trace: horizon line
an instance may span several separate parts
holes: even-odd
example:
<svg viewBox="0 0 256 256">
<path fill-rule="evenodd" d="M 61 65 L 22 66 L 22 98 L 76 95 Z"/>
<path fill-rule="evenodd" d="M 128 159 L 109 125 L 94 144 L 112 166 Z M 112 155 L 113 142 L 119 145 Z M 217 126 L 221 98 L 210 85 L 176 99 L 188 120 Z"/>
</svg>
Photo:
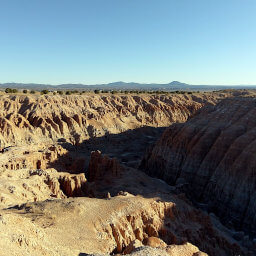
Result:
<svg viewBox="0 0 256 256">
<path fill-rule="evenodd" d="M 236 86 L 256 86 L 256 82 L 255 84 L 211 84 L 206 83 L 208 84 L 200 83 L 202 84 L 195 84 L 177 81 L 178 80 L 173 80 L 173 81 L 165 83 L 151 82 L 150 83 L 146 82 L 134 82 L 118 81 L 98 83 L 74 83 L 70 82 L 64 83 L 50 83 L 30 82 L 0 82 L 0 85 L 11 84 L 21 84 L 28 85 L 30 84 L 51 86 L 70 85 L 84 85 L 88 86 L 107 85 L 121 83 L 128 84 L 132 84 L 151 85 L 168 85 L 172 83 L 183 84 L 190 86 Z"/>
</svg>

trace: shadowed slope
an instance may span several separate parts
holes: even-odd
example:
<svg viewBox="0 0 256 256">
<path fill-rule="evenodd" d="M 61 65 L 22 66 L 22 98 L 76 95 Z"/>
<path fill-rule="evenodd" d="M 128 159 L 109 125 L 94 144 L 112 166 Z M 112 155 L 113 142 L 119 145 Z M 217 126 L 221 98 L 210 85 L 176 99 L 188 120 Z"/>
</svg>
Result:
<svg viewBox="0 0 256 256">
<path fill-rule="evenodd" d="M 175 124 L 165 131 L 163 135 L 151 152 L 146 155 L 142 162 L 141 167 L 148 174 L 166 180 L 169 184 L 188 183 L 186 190 L 190 196 L 199 201 L 208 205 L 208 210 L 216 212 L 227 223 L 233 224 L 238 229 L 243 229 L 255 233 L 256 223 L 256 193 L 255 189 L 256 179 L 256 118 L 256 101 L 254 97 L 239 97 L 241 98 L 227 99 L 222 101 L 215 106 L 207 107 L 201 110 L 199 114 L 183 124 Z"/>
</svg>

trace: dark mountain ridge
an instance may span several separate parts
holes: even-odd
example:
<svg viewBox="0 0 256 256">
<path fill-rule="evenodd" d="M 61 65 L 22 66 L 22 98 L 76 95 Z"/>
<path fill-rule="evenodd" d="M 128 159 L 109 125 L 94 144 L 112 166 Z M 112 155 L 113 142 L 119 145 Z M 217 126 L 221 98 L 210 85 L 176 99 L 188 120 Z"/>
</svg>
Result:
<svg viewBox="0 0 256 256">
<path fill-rule="evenodd" d="M 196 90 L 203 91 L 208 91 L 228 89 L 256 89 L 256 85 L 229 85 L 231 86 L 225 85 L 194 85 L 183 83 L 178 81 L 174 81 L 167 84 L 162 84 L 152 83 L 148 84 L 132 82 L 127 82 L 117 81 L 119 82 L 114 82 L 106 84 L 96 84 L 92 85 L 80 84 L 68 84 L 52 85 L 48 84 L 26 83 L 1 83 L 0 88 L 6 88 L 29 89 L 42 90 L 40 89 L 59 90 L 69 89 L 88 90 L 100 89 L 103 90 L 161 90 L 166 91 L 185 90 L 198 91 Z"/>
</svg>

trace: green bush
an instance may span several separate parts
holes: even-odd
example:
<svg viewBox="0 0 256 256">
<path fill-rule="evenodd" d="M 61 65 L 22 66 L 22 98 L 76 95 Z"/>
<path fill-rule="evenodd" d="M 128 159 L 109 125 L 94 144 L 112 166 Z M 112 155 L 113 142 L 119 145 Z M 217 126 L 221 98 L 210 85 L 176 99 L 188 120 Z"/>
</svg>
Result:
<svg viewBox="0 0 256 256">
<path fill-rule="evenodd" d="M 41 95 L 44 95 L 49 93 L 49 91 L 45 89 L 46 90 L 43 90 L 41 91 Z"/>
<path fill-rule="evenodd" d="M 23 91 L 24 95 L 25 94 L 28 92 L 25 88 Z"/>
<path fill-rule="evenodd" d="M 100 90 L 96 90 L 98 89 L 94 90 L 95 95 L 96 94 L 99 94 L 100 92 Z"/>
<path fill-rule="evenodd" d="M 8 88 L 6 88 L 5 91 L 5 93 L 12 93 L 12 89 Z"/>
<path fill-rule="evenodd" d="M 16 93 L 19 91 L 16 89 L 6 88 L 5 91 L 5 93 Z"/>
<path fill-rule="evenodd" d="M 58 91 L 56 92 L 60 95 L 63 95 L 63 91 Z"/>
<path fill-rule="evenodd" d="M 67 95 L 71 95 L 71 91 L 66 91 L 65 95 L 66 94 Z"/>
<path fill-rule="evenodd" d="M 31 89 L 30 94 L 35 94 L 35 92 L 36 91 L 32 90 Z"/>
</svg>

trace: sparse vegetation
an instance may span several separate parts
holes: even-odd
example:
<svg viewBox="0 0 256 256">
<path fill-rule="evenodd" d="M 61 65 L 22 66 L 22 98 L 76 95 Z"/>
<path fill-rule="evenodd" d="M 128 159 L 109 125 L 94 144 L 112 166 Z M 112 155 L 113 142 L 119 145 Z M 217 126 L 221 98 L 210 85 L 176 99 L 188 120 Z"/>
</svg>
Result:
<svg viewBox="0 0 256 256">
<path fill-rule="evenodd" d="M 11 93 L 12 91 L 12 89 L 8 88 L 6 88 L 5 91 L 5 93 Z"/>
<path fill-rule="evenodd" d="M 5 93 L 16 93 L 19 91 L 16 89 L 6 88 L 5 91 Z"/>
<path fill-rule="evenodd" d="M 81 95 L 85 93 L 93 93 L 98 94 L 103 93 L 108 94 L 106 93 L 117 94 L 155 94 L 160 95 L 160 94 L 164 95 L 173 94 L 190 94 L 197 93 L 197 91 L 178 91 L 180 90 L 173 91 L 153 90 L 110 90 L 104 89 L 106 90 L 97 89 L 89 91 L 90 90 L 85 91 L 75 90 L 70 90 L 64 91 L 66 90 L 50 91 L 46 89 L 45 89 L 41 91 L 40 92 L 41 95 L 49 94 L 51 91 L 51 94 L 56 95 L 56 94 L 63 95 L 70 95 L 74 94 Z M 5 92 L 6 93 L 15 93 L 19 92 L 17 89 L 7 88 L 6 87 Z M 27 94 L 27 93 L 34 94 L 36 93 L 35 89 L 30 91 L 26 89 L 22 89 L 22 93 Z"/>
<path fill-rule="evenodd" d="M 41 95 L 44 95 L 49 93 L 49 91 L 45 89 L 46 90 L 43 90 L 41 91 Z"/>
</svg>

